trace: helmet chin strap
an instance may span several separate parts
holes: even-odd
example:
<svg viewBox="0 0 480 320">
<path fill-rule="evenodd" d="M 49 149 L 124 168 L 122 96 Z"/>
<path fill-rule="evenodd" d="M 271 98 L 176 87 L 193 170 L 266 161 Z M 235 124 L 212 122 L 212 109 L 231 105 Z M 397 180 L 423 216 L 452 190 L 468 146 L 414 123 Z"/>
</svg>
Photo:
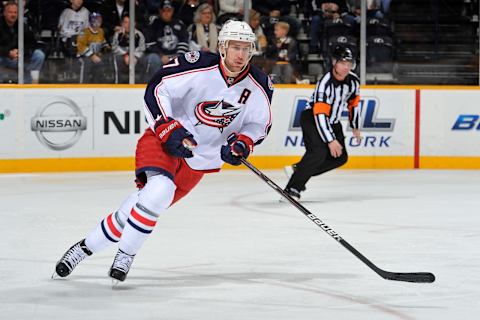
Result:
<svg viewBox="0 0 480 320">
<path fill-rule="evenodd" d="M 219 49 L 219 54 L 220 52 L 221 59 L 223 66 L 225 69 L 229 74 L 228 76 L 235 78 L 236 77 L 247 67 L 253 55 L 250 52 L 249 57 L 244 65 L 240 71 L 236 72 L 231 71 L 228 67 L 226 61 L 226 51 L 228 47 L 228 42 L 230 41 L 226 41 Z M 252 47 L 252 53 L 253 51 L 254 50 Z"/>
</svg>

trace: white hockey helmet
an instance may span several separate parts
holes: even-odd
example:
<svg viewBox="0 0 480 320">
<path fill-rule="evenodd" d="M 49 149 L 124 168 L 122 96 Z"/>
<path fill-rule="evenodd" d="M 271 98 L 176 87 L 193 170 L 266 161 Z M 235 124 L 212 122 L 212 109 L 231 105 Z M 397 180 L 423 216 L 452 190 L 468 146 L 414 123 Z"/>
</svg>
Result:
<svg viewBox="0 0 480 320">
<path fill-rule="evenodd" d="M 256 39 L 255 35 L 252 30 L 250 26 L 246 22 L 242 21 L 229 20 L 224 23 L 221 29 L 218 37 L 219 43 L 224 43 L 230 40 L 233 40 L 253 43 L 254 45 Z"/>
<path fill-rule="evenodd" d="M 224 63 L 228 46 L 228 42 L 232 40 L 235 41 L 247 42 L 251 45 L 247 62 L 242 70 L 246 67 L 252 56 L 255 50 L 255 45 L 256 37 L 248 23 L 243 21 L 229 20 L 224 23 L 219 33 L 218 39 L 219 43 L 219 52 Z"/>
</svg>

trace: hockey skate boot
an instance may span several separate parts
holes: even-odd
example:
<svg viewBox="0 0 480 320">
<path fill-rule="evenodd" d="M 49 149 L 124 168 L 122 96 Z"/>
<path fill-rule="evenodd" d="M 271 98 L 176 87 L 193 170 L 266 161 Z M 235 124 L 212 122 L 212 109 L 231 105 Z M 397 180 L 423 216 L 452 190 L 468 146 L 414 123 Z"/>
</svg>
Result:
<svg viewBox="0 0 480 320">
<path fill-rule="evenodd" d="M 109 276 L 115 280 L 121 281 L 125 280 L 130 268 L 134 258 L 134 255 L 130 255 L 125 253 L 121 250 L 119 249 L 116 255 L 112 265 L 109 272 Z"/>
<path fill-rule="evenodd" d="M 80 262 L 88 256 L 92 255 L 92 253 L 85 244 L 85 238 L 74 245 L 63 255 L 61 259 L 57 262 L 55 270 L 56 274 L 61 277 L 65 277 L 69 275 Z M 51 276 L 54 278 L 55 274 Z"/>
<path fill-rule="evenodd" d="M 300 191 L 294 188 L 288 188 L 284 189 L 284 192 L 288 194 L 292 198 L 297 201 L 301 200 L 300 199 Z M 283 196 L 280 200 L 280 202 L 288 202 L 288 200 L 284 197 Z"/>
</svg>

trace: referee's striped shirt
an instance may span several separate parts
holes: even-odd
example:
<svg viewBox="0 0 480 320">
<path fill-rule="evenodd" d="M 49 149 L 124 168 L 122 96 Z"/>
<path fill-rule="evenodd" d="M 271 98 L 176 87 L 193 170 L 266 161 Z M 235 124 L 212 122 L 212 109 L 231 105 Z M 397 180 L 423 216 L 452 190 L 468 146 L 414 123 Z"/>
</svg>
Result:
<svg viewBox="0 0 480 320">
<path fill-rule="evenodd" d="M 331 125 L 339 122 L 342 111 L 348 107 L 350 127 L 353 129 L 359 129 L 360 108 L 358 108 L 360 97 L 360 85 L 359 78 L 351 71 L 343 81 L 336 80 L 330 70 L 318 81 L 314 92 L 311 98 L 310 104 L 313 108 L 313 113 L 317 129 L 323 141 L 328 143 L 336 139 Z"/>
</svg>

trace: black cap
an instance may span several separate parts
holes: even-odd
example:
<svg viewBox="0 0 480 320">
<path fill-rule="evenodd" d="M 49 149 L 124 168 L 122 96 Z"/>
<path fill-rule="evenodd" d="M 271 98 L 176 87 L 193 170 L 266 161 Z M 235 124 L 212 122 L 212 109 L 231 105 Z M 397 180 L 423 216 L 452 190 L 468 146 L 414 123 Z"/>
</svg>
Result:
<svg viewBox="0 0 480 320">
<path fill-rule="evenodd" d="M 174 8 L 172 2 L 169 0 L 164 0 L 160 1 L 159 9 L 172 8 L 172 9 Z"/>
</svg>

